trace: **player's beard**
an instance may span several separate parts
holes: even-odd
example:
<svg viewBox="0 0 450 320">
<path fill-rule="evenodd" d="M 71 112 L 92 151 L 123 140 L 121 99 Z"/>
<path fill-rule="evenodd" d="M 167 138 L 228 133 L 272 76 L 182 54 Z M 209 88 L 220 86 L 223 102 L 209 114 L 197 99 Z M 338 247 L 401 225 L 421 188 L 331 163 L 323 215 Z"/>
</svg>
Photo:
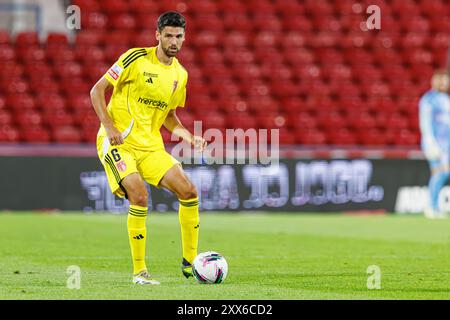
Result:
<svg viewBox="0 0 450 320">
<path fill-rule="evenodd" d="M 162 48 L 164 52 L 167 57 L 175 57 L 180 50 L 181 49 L 175 46 L 170 46 L 166 48 Z"/>
</svg>

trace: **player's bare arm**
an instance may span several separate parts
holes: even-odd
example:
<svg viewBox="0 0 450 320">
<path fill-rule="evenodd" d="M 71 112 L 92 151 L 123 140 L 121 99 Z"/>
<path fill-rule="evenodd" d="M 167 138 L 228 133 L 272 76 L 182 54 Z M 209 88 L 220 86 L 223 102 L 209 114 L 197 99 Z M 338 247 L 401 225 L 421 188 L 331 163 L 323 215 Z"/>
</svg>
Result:
<svg viewBox="0 0 450 320">
<path fill-rule="evenodd" d="M 120 131 L 113 125 L 113 122 L 108 113 L 106 105 L 105 94 L 109 91 L 113 89 L 113 86 L 109 82 L 109 81 L 102 77 L 93 87 L 90 92 L 90 95 L 93 107 L 99 119 L 105 128 L 107 135 L 111 145 L 119 145 L 124 143 L 123 138 Z"/>
<path fill-rule="evenodd" d="M 176 114 L 175 110 L 171 110 L 168 114 L 165 120 L 164 124 L 165 128 L 179 137 L 191 144 L 196 148 L 201 149 L 199 150 L 204 150 L 207 144 L 206 140 L 200 136 L 195 136 L 188 131 L 182 124 Z"/>
</svg>

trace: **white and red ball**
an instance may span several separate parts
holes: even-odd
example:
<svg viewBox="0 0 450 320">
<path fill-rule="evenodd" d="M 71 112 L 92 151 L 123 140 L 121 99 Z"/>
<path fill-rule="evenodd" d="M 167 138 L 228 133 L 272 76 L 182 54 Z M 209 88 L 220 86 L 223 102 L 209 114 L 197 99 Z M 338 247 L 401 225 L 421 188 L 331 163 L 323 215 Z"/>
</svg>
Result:
<svg viewBox="0 0 450 320">
<path fill-rule="evenodd" d="M 197 255 L 193 262 L 193 274 L 197 281 L 204 284 L 222 283 L 226 279 L 228 271 L 228 266 L 227 262 L 223 256 L 216 252 L 212 251 L 207 251 L 209 252 L 204 252 Z"/>
</svg>

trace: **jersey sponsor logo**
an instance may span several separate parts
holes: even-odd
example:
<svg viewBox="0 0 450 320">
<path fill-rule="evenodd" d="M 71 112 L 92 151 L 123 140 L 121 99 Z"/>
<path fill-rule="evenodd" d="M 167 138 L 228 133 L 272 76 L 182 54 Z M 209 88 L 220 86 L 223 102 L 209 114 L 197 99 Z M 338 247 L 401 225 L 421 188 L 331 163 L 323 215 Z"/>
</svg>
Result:
<svg viewBox="0 0 450 320">
<path fill-rule="evenodd" d="M 125 172 L 127 167 L 125 162 L 123 160 L 117 163 L 116 164 L 117 169 L 122 172 Z"/>
<path fill-rule="evenodd" d="M 150 77 L 154 78 L 158 77 L 158 74 L 151 73 L 147 72 L 143 72 L 143 75 L 146 77 Z"/>
<path fill-rule="evenodd" d="M 123 70 L 118 64 L 115 64 L 109 69 L 108 74 L 115 80 L 117 80 L 118 79 L 120 75 Z"/>
<path fill-rule="evenodd" d="M 141 103 L 146 104 L 144 105 L 155 107 L 159 109 L 164 110 L 168 105 L 166 102 L 158 100 L 154 100 L 152 99 L 139 97 L 138 102 Z"/>
</svg>

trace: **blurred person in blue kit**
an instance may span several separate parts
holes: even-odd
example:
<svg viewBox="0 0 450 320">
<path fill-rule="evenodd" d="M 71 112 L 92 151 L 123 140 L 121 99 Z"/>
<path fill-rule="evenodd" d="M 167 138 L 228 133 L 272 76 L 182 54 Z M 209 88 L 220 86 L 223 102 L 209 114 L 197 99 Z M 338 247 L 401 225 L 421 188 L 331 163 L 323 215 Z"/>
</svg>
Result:
<svg viewBox="0 0 450 320">
<path fill-rule="evenodd" d="M 431 173 L 428 185 L 429 189 L 429 205 L 425 208 L 424 213 L 427 218 L 446 218 L 448 214 L 439 207 L 439 194 L 441 190 L 447 182 L 450 176 L 450 98 L 448 92 L 450 84 L 450 73 L 446 70 L 442 69 L 434 72 L 431 82 L 431 89 L 426 92 L 421 98 L 419 104 L 419 116 L 421 136 L 421 147 L 429 163 Z"/>
</svg>

